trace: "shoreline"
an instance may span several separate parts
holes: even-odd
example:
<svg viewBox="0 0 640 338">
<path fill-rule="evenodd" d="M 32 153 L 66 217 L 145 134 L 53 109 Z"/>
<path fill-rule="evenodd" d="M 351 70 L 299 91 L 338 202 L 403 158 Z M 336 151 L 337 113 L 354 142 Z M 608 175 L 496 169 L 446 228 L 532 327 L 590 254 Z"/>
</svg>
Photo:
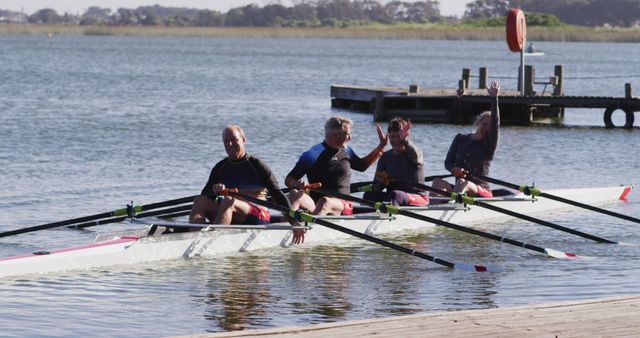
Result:
<svg viewBox="0 0 640 338">
<path fill-rule="evenodd" d="M 390 337 L 414 336 L 435 337 L 449 336 L 454 337 L 539 337 L 636 336 L 640 329 L 640 294 L 578 301 L 570 301 L 502 308 L 428 313 L 403 316 L 337 322 L 294 327 L 273 328 L 206 334 L 196 334 L 182 337 L 315 337 L 319 338 L 363 336 Z"/>
<path fill-rule="evenodd" d="M 53 25 L 11 24 L 0 24 L 0 35 L 82 35 L 105 36 L 138 36 L 161 37 L 199 37 L 264 38 L 317 38 L 340 39 L 402 39 L 425 40 L 505 40 L 505 28 L 499 27 L 474 28 L 466 26 L 446 26 L 442 25 L 420 26 L 379 26 L 348 28 L 330 28 L 326 27 L 312 28 L 250 27 L 190 27 L 140 26 L 75 26 Z M 609 29 L 582 27 L 556 28 L 541 27 L 530 27 L 527 32 L 528 41 L 615 42 L 635 43 L 640 41 L 640 29 Z"/>
</svg>

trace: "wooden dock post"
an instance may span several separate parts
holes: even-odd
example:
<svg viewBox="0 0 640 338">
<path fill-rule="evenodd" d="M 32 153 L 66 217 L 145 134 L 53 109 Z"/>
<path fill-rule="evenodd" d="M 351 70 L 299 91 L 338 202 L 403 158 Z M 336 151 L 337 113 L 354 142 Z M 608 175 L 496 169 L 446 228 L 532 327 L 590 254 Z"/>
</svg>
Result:
<svg viewBox="0 0 640 338">
<path fill-rule="evenodd" d="M 557 83 L 554 87 L 553 96 L 562 96 L 564 95 L 563 90 L 563 78 L 564 70 L 562 65 L 556 65 L 554 68 L 554 75 L 558 78 Z"/>
<path fill-rule="evenodd" d="M 374 114 L 374 121 L 377 122 L 385 121 L 386 117 L 386 113 L 384 107 L 384 93 L 379 91 L 375 93 L 373 112 Z"/>
<path fill-rule="evenodd" d="M 524 95 L 529 96 L 535 95 L 534 87 L 535 75 L 535 70 L 533 66 L 529 65 L 525 65 L 525 74 L 524 91 Z"/>
<path fill-rule="evenodd" d="M 480 67 L 479 70 L 479 89 L 486 89 L 487 87 L 488 72 L 487 67 Z"/>
<path fill-rule="evenodd" d="M 632 92 L 632 88 L 631 83 L 625 83 L 625 98 L 629 99 L 633 98 Z"/>
<path fill-rule="evenodd" d="M 464 86 L 465 91 L 468 87 L 471 74 L 471 70 L 468 68 L 463 68 L 462 73 L 462 80 L 464 80 L 465 88 Z"/>
<path fill-rule="evenodd" d="M 467 84 L 465 80 L 463 79 L 462 79 L 458 81 L 458 92 L 460 92 L 464 94 L 466 90 Z"/>
</svg>

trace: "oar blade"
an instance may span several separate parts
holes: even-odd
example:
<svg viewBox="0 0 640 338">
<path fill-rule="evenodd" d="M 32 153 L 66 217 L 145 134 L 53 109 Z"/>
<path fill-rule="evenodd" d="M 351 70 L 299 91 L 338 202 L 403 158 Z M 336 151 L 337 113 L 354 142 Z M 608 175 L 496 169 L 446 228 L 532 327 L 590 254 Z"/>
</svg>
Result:
<svg viewBox="0 0 640 338">
<path fill-rule="evenodd" d="M 593 259 L 592 257 L 579 255 L 573 253 L 565 252 L 548 248 L 545 248 L 545 253 L 551 257 L 560 259 L 585 260 Z"/>
<path fill-rule="evenodd" d="M 459 270 L 470 272 L 502 272 L 505 270 L 501 267 L 497 266 L 486 266 L 478 265 L 463 263 L 455 263 L 453 267 L 454 269 Z"/>
</svg>

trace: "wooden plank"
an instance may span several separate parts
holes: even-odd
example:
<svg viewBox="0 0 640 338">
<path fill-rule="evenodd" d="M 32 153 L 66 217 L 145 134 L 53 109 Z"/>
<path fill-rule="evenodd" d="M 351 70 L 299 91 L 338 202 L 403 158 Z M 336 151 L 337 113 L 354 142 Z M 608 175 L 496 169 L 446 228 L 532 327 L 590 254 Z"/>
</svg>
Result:
<svg viewBox="0 0 640 338">
<path fill-rule="evenodd" d="M 439 337 L 445 336 L 456 337 L 556 337 L 614 336 L 619 337 L 637 337 L 640 330 L 640 295 L 589 300 L 524 306 L 518 307 L 445 312 L 342 322 L 296 327 L 253 330 L 197 335 L 191 337 L 315 337 L 319 338 L 334 337 L 401 337 L 406 336 Z"/>
</svg>

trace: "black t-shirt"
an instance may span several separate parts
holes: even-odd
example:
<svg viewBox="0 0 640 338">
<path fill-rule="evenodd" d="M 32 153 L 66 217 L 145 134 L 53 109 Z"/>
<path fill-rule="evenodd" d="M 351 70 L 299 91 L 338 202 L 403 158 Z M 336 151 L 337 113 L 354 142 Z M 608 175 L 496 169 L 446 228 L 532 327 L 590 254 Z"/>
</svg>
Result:
<svg viewBox="0 0 640 338">
<path fill-rule="evenodd" d="M 214 184 L 223 183 L 227 189 L 237 188 L 240 193 L 266 200 L 267 193 L 272 197 L 277 204 L 291 208 L 288 200 L 280 189 L 278 182 L 271 170 L 263 161 L 246 153 L 244 157 L 238 160 L 233 160 L 227 157 L 216 164 L 210 174 L 208 181 L 200 194 L 215 199 L 216 195 L 213 189 Z"/>
</svg>

